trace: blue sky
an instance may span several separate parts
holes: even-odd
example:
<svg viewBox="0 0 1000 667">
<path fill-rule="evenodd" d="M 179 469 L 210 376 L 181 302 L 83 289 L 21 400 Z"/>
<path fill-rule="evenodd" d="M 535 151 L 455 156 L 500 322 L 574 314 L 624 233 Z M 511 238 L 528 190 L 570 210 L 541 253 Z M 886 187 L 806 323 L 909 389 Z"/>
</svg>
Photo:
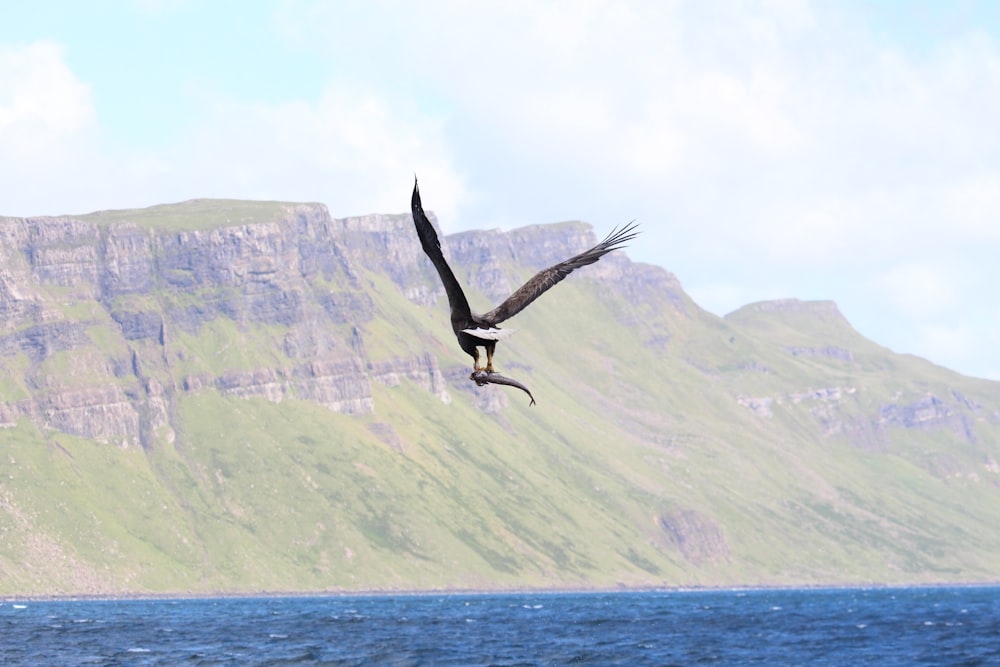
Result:
<svg viewBox="0 0 1000 667">
<path fill-rule="evenodd" d="M 224 197 L 323 202 L 334 215 L 406 212 L 413 173 L 419 174 L 425 200 L 447 232 L 583 219 L 600 234 L 635 217 L 645 232 L 629 256 L 670 269 L 700 305 L 720 315 L 749 302 L 772 298 L 833 299 L 860 332 L 899 352 L 914 353 L 967 374 L 1000 379 L 1000 43 L 1000 2 L 661 1 L 639 2 L 327 2 L 300 0 L 246 2 L 165 0 L 40 2 L 0 6 L 0 215 L 41 215 L 136 207 L 200 197 Z"/>
</svg>

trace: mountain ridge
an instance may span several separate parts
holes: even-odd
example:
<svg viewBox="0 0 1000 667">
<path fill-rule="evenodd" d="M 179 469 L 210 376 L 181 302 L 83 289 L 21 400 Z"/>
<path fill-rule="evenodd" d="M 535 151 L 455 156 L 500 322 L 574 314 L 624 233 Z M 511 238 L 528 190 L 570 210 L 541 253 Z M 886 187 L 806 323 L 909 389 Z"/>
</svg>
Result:
<svg viewBox="0 0 1000 667">
<path fill-rule="evenodd" d="M 539 402 L 529 411 L 521 396 L 499 387 L 476 388 L 448 326 L 445 293 L 418 243 L 409 214 L 333 218 L 322 204 L 196 200 L 146 209 L 36 218 L 0 218 L 0 363 L 6 379 L 0 398 L 0 594 L 128 593 L 698 585 L 761 585 L 1000 580 L 1000 384 L 959 375 L 915 357 L 895 354 L 856 333 L 832 302 L 775 301 L 750 304 L 720 319 L 697 306 L 671 272 L 615 253 L 576 273 L 510 324 L 520 332 L 498 350 L 497 367 L 529 385 Z M 588 224 L 571 222 L 443 236 L 444 250 L 475 307 L 486 310 L 535 272 L 597 242 Z"/>
</svg>

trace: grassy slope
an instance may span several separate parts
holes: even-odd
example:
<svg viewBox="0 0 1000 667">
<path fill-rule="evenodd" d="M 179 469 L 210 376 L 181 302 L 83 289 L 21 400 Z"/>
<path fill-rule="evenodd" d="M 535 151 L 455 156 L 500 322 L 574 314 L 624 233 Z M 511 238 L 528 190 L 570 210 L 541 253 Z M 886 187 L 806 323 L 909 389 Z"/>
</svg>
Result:
<svg viewBox="0 0 1000 667">
<path fill-rule="evenodd" d="M 1000 404 L 997 384 L 965 378 L 915 358 L 891 354 L 823 313 L 741 311 L 721 320 L 687 302 L 684 313 L 656 297 L 638 314 L 616 296 L 613 286 L 587 280 L 582 271 L 509 324 L 521 331 L 499 348 L 497 367 L 529 385 L 540 403 L 529 409 L 522 394 L 503 387 L 450 387 L 450 405 L 406 381 L 394 388 L 373 384 L 377 414 L 350 418 L 307 402 L 225 398 L 210 389 L 179 399 L 176 445 L 163 438 L 147 451 L 95 443 L 22 424 L 0 433 L 0 593 L 171 591 L 350 590 L 380 588 L 766 584 L 996 580 L 1000 568 L 1000 489 L 982 461 L 1000 458 L 998 427 L 986 418 L 975 423 L 977 442 L 962 441 L 947 430 L 893 430 L 880 448 L 861 448 L 843 432 L 827 432 L 816 414 L 868 421 L 893 396 L 949 395 L 955 389 L 996 410 Z M 374 361 L 431 351 L 445 368 L 469 364 L 448 331 L 444 304 L 419 309 L 382 276 L 366 275 L 379 314 L 365 325 L 367 351 Z M 281 361 L 272 345 L 283 333 L 274 327 L 239 328 L 219 320 L 184 340 L 186 361 L 170 370 L 176 382 L 187 373 L 241 369 Z M 680 510 L 695 512 L 717 526 L 728 548 L 696 563 L 686 558 L 658 520 Z M 498 414 L 482 414 L 471 391 L 505 392 L 510 405 Z M 838 402 L 792 401 L 788 396 L 827 387 L 852 387 Z M 853 359 L 789 354 L 789 347 L 838 346 L 852 351 Z M 772 416 L 764 419 L 738 403 L 741 396 L 771 397 Z M 643 346 L 651 334 L 667 332 L 670 340 L 660 349 Z M 398 438 L 388 444 L 376 435 L 387 425 Z M 942 474 L 938 462 L 945 454 L 955 474 Z"/>
<path fill-rule="evenodd" d="M 145 228 L 179 231 L 206 229 L 222 226 L 260 223 L 283 219 L 292 208 L 301 205 L 286 202 L 215 199 L 197 199 L 174 204 L 167 204 L 138 209 L 130 209 L 99 211 L 77 217 L 82 220 L 100 225 L 127 222 Z"/>
</svg>

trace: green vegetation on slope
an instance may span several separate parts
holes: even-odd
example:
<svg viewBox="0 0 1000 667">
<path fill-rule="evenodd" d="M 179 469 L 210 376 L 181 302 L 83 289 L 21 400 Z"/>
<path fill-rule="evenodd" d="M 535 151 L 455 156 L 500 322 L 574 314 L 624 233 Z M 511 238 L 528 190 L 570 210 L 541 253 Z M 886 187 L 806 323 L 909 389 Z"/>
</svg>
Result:
<svg viewBox="0 0 1000 667">
<path fill-rule="evenodd" d="M 240 225 L 269 222 L 282 219 L 297 204 L 282 202 L 217 199 L 197 199 L 178 203 L 153 206 L 147 208 L 99 211 L 75 217 L 101 225 L 117 223 L 130 223 L 141 227 L 159 230 L 182 231 L 209 229 L 221 226 Z"/>
<path fill-rule="evenodd" d="M 589 278 L 585 268 L 509 323 L 519 333 L 498 346 L 497 368 L 529 385 L 539 402 L 530 409 L 522 394 L 499 386 L 477 388 L 465 379 L 470 361 L 454 344 L 443 297 L 433 307 L 414 304 L 384 272 L 361 270 L 355 278 L 370 297 L 375 313 L 346 324 L 326 322 L 325 336 L 363 340 L 362 364 L 377 365 L 431 354 L 449 379 L 447 403 L 412 379 L 370 383 L 374 412 L 349 415 L 286 394 L 280 402 L 228 395 L 211 379 L 260 368 L 289 372 L 305 361 L 287 356 L 293 326 L 218 317 L 170 332 L 168 346 L 146 339 L 125 341 L 102 311 L 76 305 L 95 347 L 57 351 L 37 362 L 14 350 L 2 359 L 12 379 L 0 399 L 16 403 L 51 386 L 86 387 L 114 359 L 142 358 L 113 375 L 126 394 L 138 395 L 155 379 L 164 390 L 168 423 L 155 427 L 140 447 L 87 440 L 21 419 L 0 430 L 0 594 L 313 591 L 388 589 L 822 584 L 997 580 L 1000 574 L 1000 393 L 997 384 L 963 377 L 913 357 L 896 355 L 857 334 L 831 304 L 757 303 L 720 320 L 683 297 L 647 290 L 632 304 L 612 282 Z M 183 307 L 185 300 L 214 299 L 226 287 L 191 295 L 162 288 L 158 293 L 117 297 L 116 306 L 140 311 Z M 149 225 L 210 227 L 220 214 L 185 204 L 183 210 L 144 211 Z M 504 266 L 514 285 L 531 271 Z M 183 388 L 190 375 L 207 378 L 203 387 Z M 470 287 L 470 301 L 485 307 L 487 299 Z M 263 203 L 234 203 L 252 213 Z"/>
</svg>

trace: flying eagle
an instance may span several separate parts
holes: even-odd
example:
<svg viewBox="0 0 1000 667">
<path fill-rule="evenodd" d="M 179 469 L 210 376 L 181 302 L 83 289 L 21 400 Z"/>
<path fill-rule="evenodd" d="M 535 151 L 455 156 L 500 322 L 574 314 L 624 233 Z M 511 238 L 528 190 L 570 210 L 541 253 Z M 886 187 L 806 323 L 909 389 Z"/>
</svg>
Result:
<svg viewBox="0 0 1000 667">
<path fill-rule="evenodd" d="M 481 315 L 472 312 L 462 288 L 443 255 L 440 242 L 436 232 L 423 211 L 416 178 L 411 200 L 413 221 L 423 249 L 435 267 L 443 283 L 450 306 L 452 327 L 461 349 L 474 358 L 473 376 L 482 371 L 493 373 L 493 355 L 497 342 L 514 332 L 501 329 L 496 325 L 514 316 L 576 269 L 593 263 L 609 252 L 619 249 L 638 234 L 635 222 L 630 223 L 620 230 L 616 228 L 602 241 L 595 246 L 567 260 L 540 271 L 493 310 Z M 479 347 L 485 348 L 487 359 L 485 369 L 481 369 Z"/>
</svg>

